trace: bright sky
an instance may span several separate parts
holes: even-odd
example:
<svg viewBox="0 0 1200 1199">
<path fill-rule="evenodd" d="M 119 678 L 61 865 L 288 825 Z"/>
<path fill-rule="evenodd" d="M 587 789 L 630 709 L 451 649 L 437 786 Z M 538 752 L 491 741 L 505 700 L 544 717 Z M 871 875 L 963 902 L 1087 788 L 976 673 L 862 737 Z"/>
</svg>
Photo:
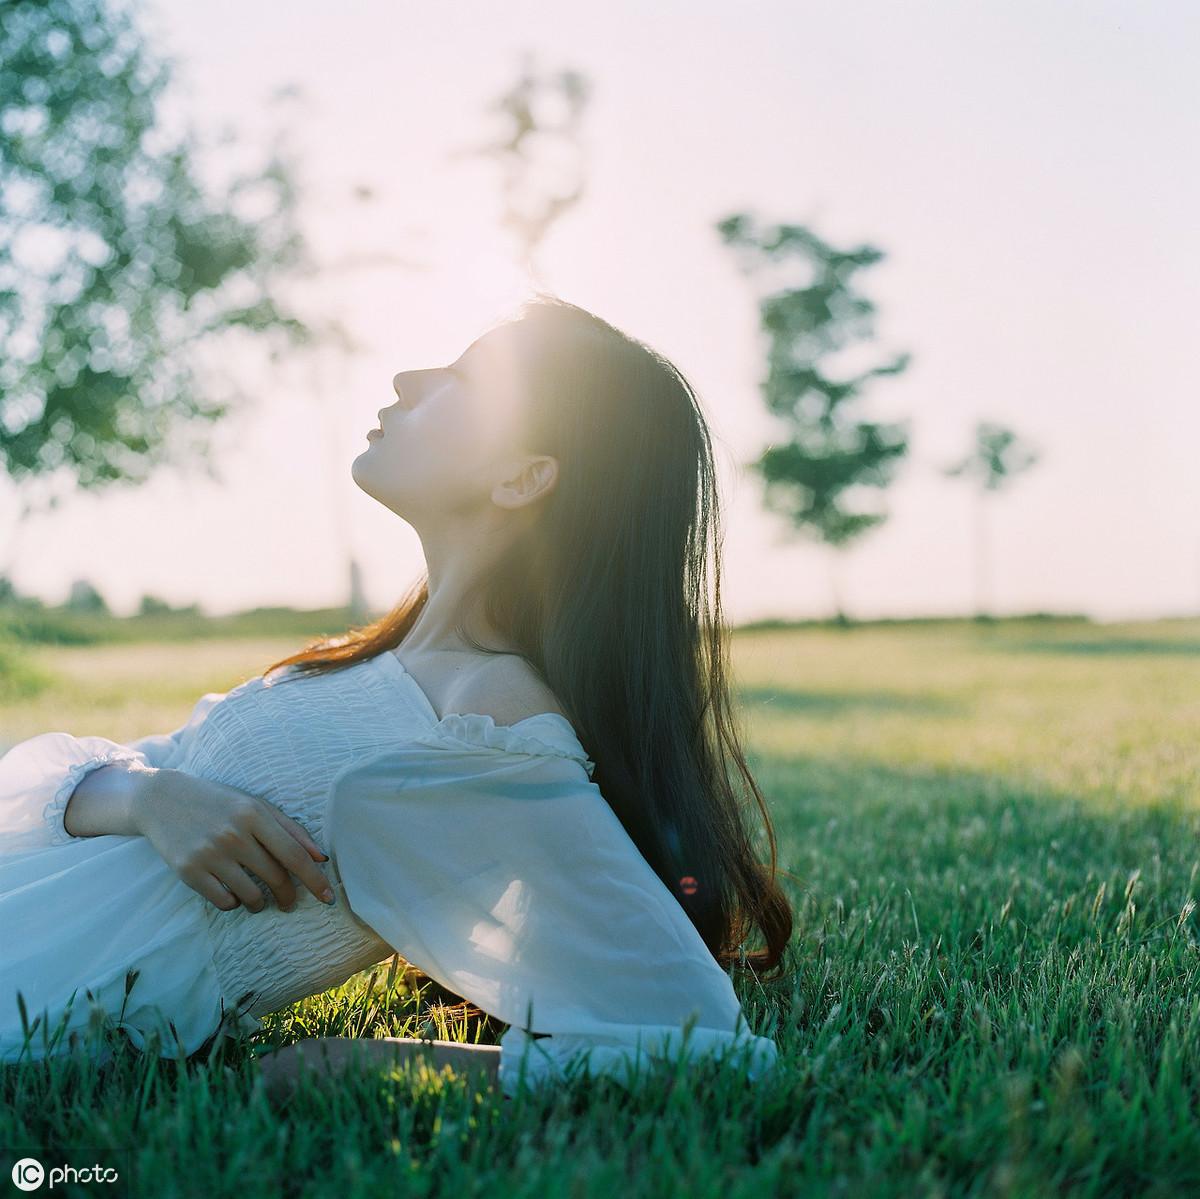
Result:
<svg viewBox="0 0 1200 1199">
<path fill-rule="evenodd" d="M 797 537 L 762 505 L 757 475 L 736 469 L 779 435 L 758 394 L 765 344 L 757 325 L 757 294 L 712 228 L 725 214 L 748 208 L 766 222 L 804 222 L 838 246 L 872 242 L 888 257 L 856 278 L 879 309 L 873 362 L 910 350 L 912 367 L 866 392 L 863 417 L 912 420 L 912 454 L 885 499 L 892 518 L 841 559 L 839 583 L 848 613 L 861 617 L 967 613 L 973 601 L 974 492 L 936 470 L 966 453 L 977 418 L 1007 423 L 1042 451 L 1042 461 L 989 503 L 993 612 L 1081 610 L 1105 621 L 1200 611 L 1200 405 L 1184 355 L 1200 310 L 1199 8 L 1183 0 L 962 3 L 730 3 L 516 0 L 504 4 L 294 0 L 286 6 L 156 0 L 142 11 L 156 48 L 177 60 L 177 110 L 211 141 L 228 124 L 250 160 L 284 115 L 266 102 L 278 86 L 299 82 L 308 92 L 307 116 L 293 135 L 313 192 L 305 228 L 327 260 L 384 250 L 428 263 L 428 269 L 343 272 L 296 300 L 311 317 L 339 317 L 368 348 L 343 368 L 332 359 L 323 379 L 308 361 L 271 366 L 264 351 L 232 365 L 255 405 L 219 432 L 221 483 L 171 471 L 141 489 L 80 497 L 24 526 L 13 573 L 17 587 L 58 603 L 75 577 L 93 580 L 117 612 L 133 612 L 143 591 L 219 613 L 262 604 L 325 606 L 345 599 L 344 537 L 351 539 L 372 605 L 390 606 L 422 567 L 416 532 L 356 488 L 349 472 L 397 371 L 447 363 L 516 301 L 520 286 L 499 216 L 499 176 L 491 162 L 449 162 L 448 152 L 488 138 L 487 106 L 514 81 L 526 48 L 543 70 L 579 69 L 594 87 L 585 117 L 589 190 L 544 243 L 545 285 L 665 352 L 695 384 L 717 438 L 725 513 L 723 598 L 731 621 L 830 614 L 832 552 Z M 382 190 L 375 217 L 345 197 L 357 182 Z"/>
</svg>

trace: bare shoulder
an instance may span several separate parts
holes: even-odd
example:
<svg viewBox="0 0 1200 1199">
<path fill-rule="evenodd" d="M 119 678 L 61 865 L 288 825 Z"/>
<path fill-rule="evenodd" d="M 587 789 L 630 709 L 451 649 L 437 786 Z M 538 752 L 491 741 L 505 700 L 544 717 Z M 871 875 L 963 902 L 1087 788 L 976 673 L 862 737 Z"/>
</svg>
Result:
<svg viewBox="0 0 1200 1199">
<path fill-rule="evenodd" d="M 455 685 L 448 704 L 449 710 L 458 713 L 488 715 L 499 725 L 511 725 L 528 717 L 548 712 L 565 716 L 554 693 L 537 675 L 531 666 L 519 656 L 493 656 L 481 655 L 482 661 L 467 671 Z"/>
</svg>

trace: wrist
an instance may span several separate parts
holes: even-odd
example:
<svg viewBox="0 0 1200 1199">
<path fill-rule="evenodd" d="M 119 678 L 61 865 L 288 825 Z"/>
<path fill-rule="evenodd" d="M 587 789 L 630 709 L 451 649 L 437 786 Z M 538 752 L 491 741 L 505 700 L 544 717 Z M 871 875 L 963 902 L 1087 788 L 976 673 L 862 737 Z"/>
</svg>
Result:
<svg viewBox="0 0 1200 1199">
<path fill-rule="evenodd" d="M 143 830 L 135 824 L 135 813 L 144 803 L 158 772 L 138 759 L 120 758 L 88 771 L 74 787 L 62 813 L 63 830 L 69 835 L 79 837 L 106 835 L 141 835 Z"/>
<path fill-rule="evenodd" d="M 128 822 L 137 835 L 145 835 L 145 827 L 144 818 L 165 778 L 173 772 L 168 769 L 152 767 L 139 762 L 126 764 L 130 780 L 130 787 L 128 805 Z"/>
</svg>

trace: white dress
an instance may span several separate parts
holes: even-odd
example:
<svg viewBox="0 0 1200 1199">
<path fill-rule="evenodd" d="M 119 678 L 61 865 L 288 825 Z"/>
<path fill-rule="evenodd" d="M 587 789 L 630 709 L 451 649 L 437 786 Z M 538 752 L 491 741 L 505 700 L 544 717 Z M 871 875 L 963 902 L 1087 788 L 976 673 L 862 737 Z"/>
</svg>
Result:
<svg viewBox="0 0 1200 1199">
<path fill-rule="evenodd" d="M 394 953 L 510 1027 L 501 1038 L 499 1081 L 504 1094 L 587 1070 L 607 1073 L 627 1085 L 654 1062 L 698 1054 L 733 1054 L 748 1078 L 757 1079 L 777 1064 L 775 1041 L 751 1034 L 730 981 L 669 891 L 645 861 L 590 777 L 595 769 L 566 718 L 546 712 L 504 727 L 482 714 L 438 714 L 395 655 L 387 651 L 351 667 L 310 677 L 290 668 L 199 699 L 184 727 L 122 745 L 104 737 L 52 732 L 26 739 L 0 757 L 0 1062 L 64 1052 L 96 1007 L 141 1050 L 155 1029 L 161 1054 L 193 1053 L 213 1037 L 261 1026 L 260 1016 L 332 987 Z M 305 827 L 330 860 L 321 864 L 337 901 L 326 906 L 298 883 L 294 910 L 282 913 L 258 876 L 268 907 L 223 911 L 185 884 L 141 836 L 73 837 L 63 828 L 63 812 L 75 786 L 89 770 L 124 758 L 179 770 L 265 798 Z"/>
</svg>

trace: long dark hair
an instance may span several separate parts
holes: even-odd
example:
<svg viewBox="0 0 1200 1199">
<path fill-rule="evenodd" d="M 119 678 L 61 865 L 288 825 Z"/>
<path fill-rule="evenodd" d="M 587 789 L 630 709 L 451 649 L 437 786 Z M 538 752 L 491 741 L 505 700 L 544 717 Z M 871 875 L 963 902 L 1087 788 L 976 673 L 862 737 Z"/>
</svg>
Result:
<svg viewBox="0 0 1200 1199">
<path fill-rule="evenodd" d="M 479 642 L 465 625 L 480 604 L 490 627 L 503 633 L 557 698 L 596 768 L 592 778 L 641 853 L 684 910 L 719 963 L 771 981 L 793 931 L 793 907 L 779 884 L 775 835 L 763 797 L 747 765 L 730 697 L 729 634 L 720 610 L 721 532 L 711 439 L 694 390 L 666 358 L 582 308 L 541 292 L 523 303 L 513 321 L 534 347 L 523 383 L 528 401 L 530 446 L 559 460 L 559 476 L 534 522 L 521 532 L 495 570 L 475 581 L 460 616 L 458 635 L 480 653 L 500 652 Z M 428 599 L 426 574 L 390 612 L 370 624 L 312 644 L 267 668 L 293 665 L 303 674 L 341 668 L 400 646 Z M 751 844 L 749 809 L 759 808 L 770 847 L 770 867 L 758 862 Z M 755 927 L 762 933 L 766 948 L 747 952 L 744 943 Z M 707 559 L 710 546 L 713 560 L 711 602 Z"/>
</svg>

